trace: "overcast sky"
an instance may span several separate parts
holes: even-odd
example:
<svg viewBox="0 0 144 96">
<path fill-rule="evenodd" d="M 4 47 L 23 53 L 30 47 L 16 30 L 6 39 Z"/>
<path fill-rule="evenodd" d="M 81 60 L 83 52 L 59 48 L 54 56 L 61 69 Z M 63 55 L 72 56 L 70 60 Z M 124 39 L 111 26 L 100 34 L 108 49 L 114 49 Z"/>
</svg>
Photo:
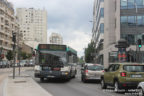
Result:
<svg viewBox="0 0 144 96">
<path fill-rule="evenodd" d="M 46 9 L 48 14 L 48 32 L 48 38 L 52 32 L 60 33 L 63 36 L 64 44 L 66 44 L 70 46 L 78 51 L 78 56 L 82 56 L 84 51 L 84 49 L 90 41 L 91 40 L 92 28 L 92 23 L 88 21 L 92 21 L 93 8 L 93 4 L 94 0 L 7 0 L 10 2 L 14 5 L 15 8 L 29 8 L 42 9 Z"/>
</svg>

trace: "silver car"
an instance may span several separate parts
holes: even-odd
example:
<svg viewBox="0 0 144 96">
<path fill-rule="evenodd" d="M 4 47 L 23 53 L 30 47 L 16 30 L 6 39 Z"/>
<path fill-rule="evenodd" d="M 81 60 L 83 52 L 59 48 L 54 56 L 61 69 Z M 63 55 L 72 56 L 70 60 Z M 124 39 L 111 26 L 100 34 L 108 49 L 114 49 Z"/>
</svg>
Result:
<svg viewBox="0 0 144 96">
<path fill-rule="evenodd" d="M 144 96 L 144 82 L 140 82 L 138 85 L 138 96 Z"/>
<path fill-rule="evenodd" d="M 86 65 L 82 68 L 81 73 L 81 78 L 82 82 L 86 82 L 88 80 L 101 80 L 101 77 L 104 73 L 104 69 L 102 65 L 98 64 L 84 64 Z"/>
</svg>

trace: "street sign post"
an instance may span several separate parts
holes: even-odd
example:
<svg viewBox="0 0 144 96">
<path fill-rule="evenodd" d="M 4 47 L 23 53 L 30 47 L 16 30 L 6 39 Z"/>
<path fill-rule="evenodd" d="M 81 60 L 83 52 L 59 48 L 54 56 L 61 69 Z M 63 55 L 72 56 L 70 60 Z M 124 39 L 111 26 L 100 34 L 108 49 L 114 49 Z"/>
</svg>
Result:
<svg viewBox="0 0 144 96">
<path fill-rule="evenodd" d="M 15 51 L 16 47 L 16 33 L 13 32 L 12 35 L 12 37 L 13 35 L 12 40 L 14 43 L 13 48 L 14 56 L 13 60 L 14 58 L 14 61 L 13 64 L 14 62 L 13 67 L 13 79 L 15 79 L 15 70 L 16 58 L 16 49 Z"/>
</svg>

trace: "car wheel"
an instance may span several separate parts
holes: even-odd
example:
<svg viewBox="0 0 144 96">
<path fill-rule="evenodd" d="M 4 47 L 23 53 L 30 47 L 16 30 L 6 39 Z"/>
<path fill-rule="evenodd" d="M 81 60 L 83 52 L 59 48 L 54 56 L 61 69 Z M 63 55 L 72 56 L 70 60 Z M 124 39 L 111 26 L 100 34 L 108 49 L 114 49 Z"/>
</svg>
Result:
<svg viewBox="0 0 144 96">
<path fill-rule="evenodd" d="M 144 96 L 144 93 L 142 88 L 139 88 L 138 91 L 138 96 Z"/>
<path fill-rule="evenodd" d="M 118 81 L 115 81 L 114 86 L 114 90 L 116 93 L 119 92 L 119 85 Z"/>
<path fill-rule="evenodd" d="M 74 74 L 73 78 L 77 77 L 75 76 Z"/>
<path fill-rule="evenodd" d="M 101 87 L 102 89 L 106 89 L 107 87 L 107 86 L 102 78 L 101 83 Z"/>
<path fill-rule="evenodd" d="M 44 78 L 40 78 L 40 81 L 43 82 L 44 82 Z"/>
</svg>

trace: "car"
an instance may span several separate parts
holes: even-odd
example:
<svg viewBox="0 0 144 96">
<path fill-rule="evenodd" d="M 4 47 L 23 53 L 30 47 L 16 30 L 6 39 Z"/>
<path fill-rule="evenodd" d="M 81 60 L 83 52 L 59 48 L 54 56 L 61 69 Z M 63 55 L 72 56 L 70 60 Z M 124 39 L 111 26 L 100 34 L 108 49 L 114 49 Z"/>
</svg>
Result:
<svg viewBox="0 0 144 96">
<path fill-rule="evenodd" d="M 8 64 L 6 60 L 1 61 L 3 62 L 4 69 L 5 68 L 9 67 L 8 66 Z"/>
<path fill-rule="evenodd" d="M 3 68 L 3 64 L 1 60 L 0 63 L 0 68 Z"/>
<path fill-rule="evenodd" d="M 138 95 L 140 96 L 144 96 L 144 81 L 139 83 L 137 88 L 138 90 Z"/>
<path fill-rule="evenodd" d="M 102 65 L 98 64 L 85 64 L 83 68 L 82 66 L 81 73 L 81 81 L 85 83 L 86 81 L 91 80 L 101 80 L 101 77 L 104 73 L 104 67 Z"/>
<path fill-rule="evenodd" d="M 8 68 L 9 66 L 8 61 L 4 60 L 0 61 L 0 67 L 3 68 Z"/>
<path fill-rule="evenodd" d="M 29 66 L 34 66 L 34 60 L 29 60 Z"/>
<path fill-rule="evenodd" d="M 114 91 L 117 92 L 118 92 L 124 89 L 124 90 L 131 89 L 136 89 L 139 83 L 140 82 L 144 81 L 144 64 L 132 63 L 113 63 L 115 64 L 110 64 L 110 65 L 107 70 L 106 68 L 104 74 L 101 78 L 101 87 L 102 89 L 106 89 L 108 85 L 109 86 L 113 86 L 114 87 Z"/>
<path fill-rule="evenodd" d="M 21 60 L 20 62 L 20 66 L 23 67 L 26 65 L 26 61 L 25 60 Z"/>
</svg>

